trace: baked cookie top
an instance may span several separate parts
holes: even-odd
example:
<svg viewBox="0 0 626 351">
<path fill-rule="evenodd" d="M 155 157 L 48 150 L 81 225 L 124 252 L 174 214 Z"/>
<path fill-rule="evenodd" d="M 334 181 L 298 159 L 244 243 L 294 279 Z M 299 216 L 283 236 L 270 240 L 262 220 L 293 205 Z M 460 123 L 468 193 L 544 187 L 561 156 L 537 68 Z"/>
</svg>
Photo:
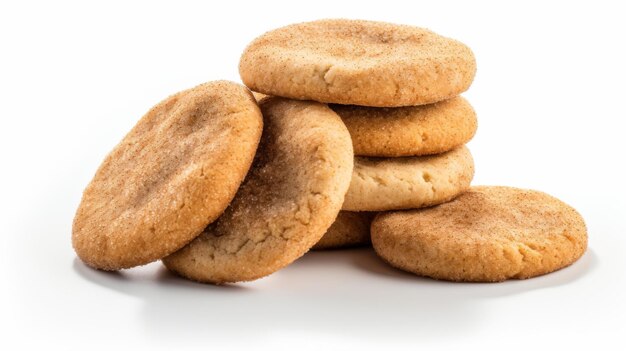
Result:
<svg viewBox="0 0 626 351">
<path fill-rule="evenodd" d="M 330 106 L 343 120 L 351 135 L 355 155 L 360 156 L 387 157 L 419 156 L 443 153 L 466 143 L 474 136 L 477 128 L 477 120 L 475 112 L 469 103 L 462 96 L 427 105 L 392 108 L 380 108 L 351 105 L 334 105 Z"/>
<path fill-rule="evenodd" d="M 243 85 L 225 81 L 218 81 L 204 84 L 172 95 L 151 109 L 106 157 L 84 192 L 73 222 L 72 242 L 77 255 L 88 265 L 99 269 L 114 270 L 146 264 L 159 259 L 181 248 L 201 233 L 204 228 L 221 214 L 232 199 L 251 165 L 262 131 L 262 115 L 252 95 Z"/>
<path fill-rule="evenodd" d="M 476 67 L 474 55 L 468 47 L 458 41 L 441 36 L 429 30 L 411 26 L 360 20 L 328 19 L 291 25 L 268 32 L 257 38 L 245 49 L 240 61 L 239 70 L 243 82 L 253 90 L 266 94 L 320 102 L 381 107 L 411 106 L 431 103 L 451 98 L 468 89 L 475 75 Z"/>
<path fill-rule="evenodd" d="M 270 97 L 262 99 L 260 103 L 264 118 L 264 131 L 253 166 L 230 206 L 216 222 L 208 226 L 202 234 L 183 249 L 163 259 L 164 264 L 171 270 L 190 279 L 203 282 L 221 283 L 253 280 L 272 273 L 287 265 L 307 252 L 322 236 L 334 221 L 339 211 L 349 184 L 353 166 L 353 153 L 349 133 L 337 115 L 324 104 Z"/>
<path fill-rule="evenodd" d="M 559 200 L 543 192 L 498 186 L 475 186 L 450 202 L 426 209 L 383 213 L 379 214 L 372 223 L 372 243 L 378 254 L 392 265 L 414 273 L 439 279 L 459 281 L 499 281 L 511 278 L 523 279 L 551 272 L 571 264 L 583 254 L 587 246 L 587 233 L 584 221 L 576 210 Z"/>
</svg>

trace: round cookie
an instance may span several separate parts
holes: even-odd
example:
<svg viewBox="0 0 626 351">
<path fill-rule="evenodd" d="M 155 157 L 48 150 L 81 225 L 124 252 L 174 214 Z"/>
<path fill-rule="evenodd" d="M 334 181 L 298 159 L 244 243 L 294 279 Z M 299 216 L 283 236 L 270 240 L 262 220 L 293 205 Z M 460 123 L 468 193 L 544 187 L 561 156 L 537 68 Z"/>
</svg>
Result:
<svg viewBox="0 0 626 351">
<path fill-rule="evenodd" d="M 204 84 L 172 95 L 151 109 L 107 156 L 86 188 L 74 219 L 72 231 L 72 244 L 79 257 L 89 266 L 105 270 L 115 270 L 146 264 L 175 252 L 200 234 L 204 228 L 221 214 L 231 201 L 251 165 L 263 129 L 261 113 L 250 91 L 242 85 L 225 81 L 218 81 Z"/>
<path fill-rule="evenodd" d="M 201 235 L 181 250 L 163 259 L 163 263 L 172 271 L 190 279 L 202 282 L 221 283 L 253 280 L 275 272 L 301 256 L 317 243 L 336 218 L 349 185 L 353 167 L 353 153 L 349 133 L 337 115 L 324 104 L 270 97 L 261 100 L 260 105 L 264 118 L 264 129 L 257 155 L 249 173 L 229 207 L 217 221 L 207 227 Z"/>
<path fill-rule="evenodd" d="M 370 223 L 376 213 L 370 212 L 360 212 L 340 211 L 336 219 L 324 235 L 312 248 L 316 250 L 331 249 L 365 245 L 370 243 Z"/>
<path fill-rule="evenodd" d="M 474 136 L 477 126 L 476 114 L 470 104 L 461 96 L 440 102 L 426 105 L 394 108 L 378 108 L 350 105 L 334 105 L 330 106 L 343 120 L 351 135 L 355 155 L 362 156 L 385 157 L 419 156 L 442 153 L 466 143 Z"/>
<path fill-rule="evenodd" d="M 472 157 L 469 151 L 464 145 L 439 155 L 415 157 L 379 158 L 355 157 L 354 170 L 350 186 L 343 205 L 342 210 L 351 211 L 382 211 L 419 208 L 439 204 L 450 200 L 469 188 L 474 172 L 474 166 Z"/>
<path fill-rule="evenodd" d="M 384 107 L 412 106 L 431 103 L 451 98 L 468 89 L 474 78 L 476 67 L 474 55 L 468 47 L 458 41 L 444 37 L 426 29 L 411 26 L 360 20 L 328 19 L 291 25 L 268 32 L 251 42 L 242 55 L 239 66 L 241 80 L 252 90 L 271 95 L 331 103 Z"/>
<path fill-rule="evenodd" d="M 372 243 L 378 255 L 393 266 L 413 273 L 438 279 L 457 281 L 500 281 L 512 278 L 523 279 L 545 274 L 573 264 L 585 251 L 587 246 L 587 234 L 585 224 L 581 216 L 571 207 L 559 200 L 542 192 L 505 187 L 476 186 L 450 202 L 426 209 L 394 212 L 379 214 L 372 223 Z"/>
</svg>

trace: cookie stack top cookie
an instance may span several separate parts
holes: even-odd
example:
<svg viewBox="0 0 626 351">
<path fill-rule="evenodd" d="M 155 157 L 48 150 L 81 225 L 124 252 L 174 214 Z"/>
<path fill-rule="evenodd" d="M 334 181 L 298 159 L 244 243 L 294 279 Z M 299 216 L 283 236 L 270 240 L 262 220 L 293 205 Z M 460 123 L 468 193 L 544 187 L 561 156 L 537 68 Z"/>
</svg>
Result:
<svg viewBox="0 0 626 351">
<path fill-rule="evenodd" d="M 458 95 L 469 88 L 476 71 L 476 63 L 472 50 L 458 41 L 441 36 L 429 30 L 410 26 L 359 20 L 329 19 L 291 25 L 269 32 L 254 40 L 243 53 L 239 67 L 242 80 L 250 89 L 266 94 L 319 102 L 379 107 L 392 107 L 422 105 L 445 100 Z"/>
</svg>

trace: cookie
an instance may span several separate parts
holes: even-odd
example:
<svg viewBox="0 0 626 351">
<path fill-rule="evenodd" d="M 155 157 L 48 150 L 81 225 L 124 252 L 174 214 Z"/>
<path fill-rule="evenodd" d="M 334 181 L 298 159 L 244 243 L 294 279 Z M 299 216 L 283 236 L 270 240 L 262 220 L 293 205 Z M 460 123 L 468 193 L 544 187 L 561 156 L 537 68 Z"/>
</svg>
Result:
<svg viewBox="0 0 626 351">
<path fill-rule="evenodd" d="M 252 91 L 252 93 L 254 97 L 257 101 L 261 101 L 264 97 L 265 98 L 269 96 L 261 93 L 260 93 Z"/>
<path fill-rule="evenodd" d="M 468 189 L 474 174 L 474 166 L 472 157 L 469 151 L 464 145 L 448 152 L 439 155 L 415 157 L 381 158 L 355 157 L 354 170 L 350 186 L 342 209 L 348 211 L 381 211 L 418 208 L 439 204 L 450 200 L 459 194 Z"/>
<path fill-rule="evenodd" d="M 253 166 L 230 206 L 216 222 L 207 227 L 201 235 L 181 250 L 163 259 L 163 263 L 172 271 L 190 279 L 202 282 L 221 283 L 253 280 L 273 273 L 301 256 L 317 243 L 336 218 L 349 185 L 353 167 L 353 153 L 349 133 L 339 117 L 324 104 L 269 97 L 261 100 L 260 105 L 264 118 L 264 130 Z"/>
<path fill-rule="evenodd" d="M 331 249 L 365 245 L 370 243 L 370 224 L 375 214 L 374 212 L 360 212 L 340 211 L 336 219 L 324 235 L 312 248 L 316 250 Z"/>
<path fill-rule="evenodd" d="M 387 157 L 419 156 L 442 153 L 466 143 L 474 136 L 477 126 L 476 114 L 469 103 L 461 96 L 440 102 L 426 105 L 394 108 L 378 108 L 350 105 L 334 105 L 330 106 L 342 119 L 346 125 L 352 138 L 355 155 L 362 156 Z"/>
<path fill-rule="evenodd" d="M 320 102 L 381 107 L 391 107 L 421 105 L 449 99 L 468 89 L 474 78 L 476 67 L 474 55 L 468 47 L 458 41 L 444 37 L 426 29 L 404 25 L 358 20 L 328 19 L 291 25 L 268 32 L 251 42 L 242 55 L 239 66 L 240 75 L 244 83 L 253 90 L 266 94 Z"/>
<path fill-rule="evenodd" d="M 372 223 L 372 243 L 378 255 L 393 266 L 420 275 L 440 279 L 456 281 L 478 281 L 491 282 L 509 279 L 524 279 L 548 273 L 570 265 L 583 255 L 587 246 L 587 234 L 585 224 L 579 213 L 571 207 L 556 198 L 541 192 L 507 187 L 481 186 L 474 187 L 451 202 L 425 209 L 384 213 L 377 216 Z"/>
<path fill-rule="evenodd" d="M 251 165 L 262 131 L 262 118 L 261 113 L 250 91 L 243 86 L 232 82 L 220 81 L 207 83 L 171 96 L 152 108 L 108 155 L 85 190 L 73 222 L 72 241 L 76 254 L 89 266 L 105 270 L 115 270 L 146 264 L 175 252 L 199 235 L 206 226 L 217 218 L 229 204 Z"/>
</svg>

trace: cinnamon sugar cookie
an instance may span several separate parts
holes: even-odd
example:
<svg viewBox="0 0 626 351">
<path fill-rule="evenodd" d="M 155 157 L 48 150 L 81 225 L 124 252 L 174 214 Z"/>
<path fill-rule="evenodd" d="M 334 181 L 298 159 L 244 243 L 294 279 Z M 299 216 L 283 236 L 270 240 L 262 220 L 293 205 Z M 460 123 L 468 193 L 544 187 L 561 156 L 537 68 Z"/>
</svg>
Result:
<svg viewBox="0 0 626 351">
<path fill-rule="evenodd" d="M 264 118 L 264 131 L 253 166 L 230 206 L 216 222 L 207 227 L 201 235 L 181 250 L 163 259 L 163 263 L 172 271 L 190 279 L 203 282 L 221 283 L 253 280 L 275 272 L 301 256 L 317 243 L 336 218 L 349 185 L 353 164 L 353 153 L 349 133 L 339 117 L 327 106 L 319 103 L 298 101 L 271 97 L 260 100 L 260 105 Z"/>
<path fill-rule="evenodd" d="M 376 212 L 359 212 L 341 211 L 331 226 L 320 240 L 312 248 L 316 250 L 341 248 L 355 246 L 370 244 L 370 224 Z"/>
<path fill-rule="evenodd" d="M 583 255 L 587 246 L 587 233 L 585 223 L 576 210 L 556 198 L 541 192 L 507 187 L 481 186 L 474 187 L 450 202 L 426 209 L 383 213 L 378 215 L 372 223 L 372 242 L 377 254 L 393 266 L 416 274 L 440 279 L 458 281 L 500 281 L 512 278 L 523 279 L 545 274 L 570 265 Z"/>
<path fill-rule="evenodd" d="M 355 157 L 354 171 L 349 189 L 342 209 L 349 211 L 381 211 L 418 208 L 430 206 L 448 201 L 467 189 L 474 175 L 474 166 L 472 157 L 469 151 L 464 145 L 453 150 L 439 155 L 415 157 L 381 158 Z"/>
<path fill-rule="evenodd" d="M 474 136 L 477 126 L 476 114 L 469 103 L 461 96 L 440 102 L 426 105 L 394 108 L 378 108 L 350 105 L 333 105 L 329 106 L 342 118 L 348 129 L 352 139 L 355 155 L 360 156 L 390 157 L 413 156 L 418 156 L 442 153 L 466 143 Z"/>
<path fill-rule="evenodd" d="M 257 101 L 258 102 L 262 100 L 264 98 L 268 97 L 268 95 L 252 91 L 252 93 L 254 97 Z"/>
<path fill-rule="evenodd" d="M 239 69 L 242 80 L 252 90 L 271 95 L 331 103 L 384 107 L 412 106 L 431 103 L 451 98 L 467 90 L 474 78 L 476 67 L 474 55 L 468 47 L 458 41 L 441 36 L 429 30 L 411 26 L 360 20 L 328 19 L 291 25 L 268 32 L 254 40 L 245 50 L 240 61 Z"/>
<path fill-rule="evenodd" d="M 250 91 L 241 85 L 231 82 L 219 81 L 203 84 L 169 97 L 150 110 L 108 155 L 85 190 L 73 222 L 72 241 L 76 253 L 87 265 L 104 270 L 114 270 L 146 264 L 159 259 L 181 248 L 201 233 L 204 228 L 221 214 L 234 196 L 252 162 L 262 131 L 262 119 L 260 111 Z"/>
</svg>

